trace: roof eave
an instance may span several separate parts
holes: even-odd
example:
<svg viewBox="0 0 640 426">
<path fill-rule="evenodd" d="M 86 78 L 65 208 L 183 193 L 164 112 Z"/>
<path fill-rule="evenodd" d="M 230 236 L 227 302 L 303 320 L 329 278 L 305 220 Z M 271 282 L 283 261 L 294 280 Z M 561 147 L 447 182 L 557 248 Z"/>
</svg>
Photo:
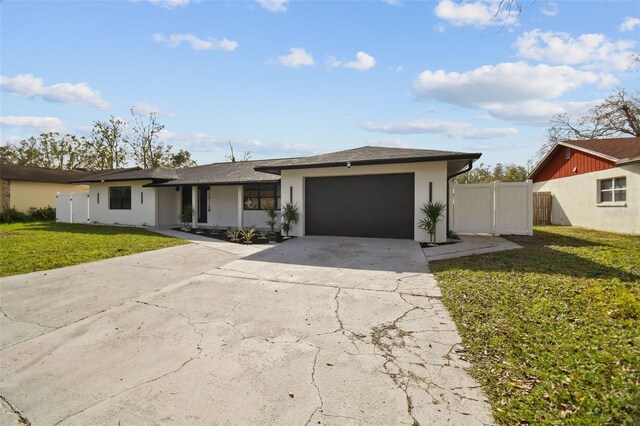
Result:
<svg viewBox="0 0 640 426">
<path fill-rule="evenodd" d="M 130 181 L 153 180 L 163 181 L 167 181 L 171 179 L 156 179 L 148 177 L 143 178 L 128 178 L 106 179 L 95 179 L 87 180 L 73 181 L 68 183 L 76 184 L 80 184 L 101 183 L 115 182 Z"/>
<path fill-rule="evenodd" d="M 170 181 L 159 183 L 152 183 L 144 185 L 144 187 L 167 187 L 190 186 L 232 186 L 248 184 L 263 183 L 270 183 L 279 182 L 279 179 L 271 179 L 267 180 L 244 180 L 240 181 L 218 182 L 175 182 Z"/>
<path fill-rule="evenodd" d="M 345 160 L 337 162 L 332 162 L 312 164 L 287 165 L 279 166 L 263 166 L 255 167 L 254 170 L 274 174 L 280 174 L 280 170 L 308 169 L 319 168 L 343 167 L 348 163 L 352 166 L 378 165 L 387 164 L 401 164 L 421 162 L 432 162 L 454 160 L 469 160 L 473 161 L 479 159 L 482 153 L 469 153 L 467 154 L 437 156 L 404 158 L 386 159 L 358 160 Z"/>
</svg>

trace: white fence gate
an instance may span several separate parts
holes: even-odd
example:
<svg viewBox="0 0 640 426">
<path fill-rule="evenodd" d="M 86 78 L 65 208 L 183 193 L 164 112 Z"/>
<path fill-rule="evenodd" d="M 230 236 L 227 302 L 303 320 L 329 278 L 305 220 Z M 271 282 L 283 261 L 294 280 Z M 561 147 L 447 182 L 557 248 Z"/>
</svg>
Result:
<svg viewBox="0 0 640 426">
<path fill-rule="evenodd" d="M 502 234 L 525 235 L 533 235 L 533 214 L 532 181 L 508 183 L 495 182 L 486 184 L 455 184 L 451 185 L 450 204 L 450 228 L 458 233 L 489 233 L 497 236 Z"/>
<path fill-rule="evenodd" d="M 89 192 L 82 192 L 76 193 L 72 192 L 70 193 L 58 193 L 56 196 L 56 221 L 68 223 L 87 223 L 89 220 Z"/>
</svg>

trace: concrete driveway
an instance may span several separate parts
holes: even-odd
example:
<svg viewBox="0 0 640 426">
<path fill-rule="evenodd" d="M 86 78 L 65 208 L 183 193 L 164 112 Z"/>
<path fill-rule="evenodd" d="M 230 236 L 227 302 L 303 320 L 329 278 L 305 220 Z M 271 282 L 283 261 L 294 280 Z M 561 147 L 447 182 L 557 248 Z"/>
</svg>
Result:
<svg viewBox="0 0 640 426">
<path fill-rule="evenodd" d="M 0 301 L 2 308 L 0 366 L 1 424 L 14 424 L 19 418 L 34 425 L 261 424 L 375 424 L 379 425 L 454 424 L 467 425 L 492 423 L 492 417 L 478 384 L 468 374 L 456 328 L 440 301 L 440 293 L 418 245 L 410 241 L 305 236 L 274 247 L 244 247 L 221 242 L 195 244 L 72 267 L 3 279 L 0 285 Z"/>
</svg>

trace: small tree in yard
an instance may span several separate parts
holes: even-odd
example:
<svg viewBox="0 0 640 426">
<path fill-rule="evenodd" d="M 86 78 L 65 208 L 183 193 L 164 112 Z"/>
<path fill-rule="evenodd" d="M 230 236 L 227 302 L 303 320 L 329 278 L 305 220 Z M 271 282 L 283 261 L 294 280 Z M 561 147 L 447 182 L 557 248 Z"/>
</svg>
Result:
<svg viewBox="0 0 640 426">
<path fill-rule="evenodd" d="M 293 227 L 299 220 L 300 216 L 298 208 L 294 203 L 288 202 L 283 207 L 281 215 L 281 229 L 285 232 L 285 236 L 289 238 L 289 233 Z"/>
<path fill-rule="evenodd" d="M 437 224 L 444 215 L 444 212 L 446 208 L 446 204 L 439 202 L 430 202 L 423 205 L 420 210 L 424 217 L 418 221 L 418 228 L 424 230 L 430 234 L 430 244 L 435 244 L 435 237 Z"/>
</svg>

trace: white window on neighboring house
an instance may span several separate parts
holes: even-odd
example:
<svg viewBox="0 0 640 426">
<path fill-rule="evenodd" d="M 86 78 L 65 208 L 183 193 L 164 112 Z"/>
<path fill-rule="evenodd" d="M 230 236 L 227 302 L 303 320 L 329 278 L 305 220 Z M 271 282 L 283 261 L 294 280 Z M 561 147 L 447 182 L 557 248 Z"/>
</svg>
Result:
<svg viewBox="0 0 640 426">
<path fill-rule="evenodd" d="M 617 203 L 626 202 L 626 177 L 615 177 L 617 178 L 603 179 L 598 181 L 598 189 L 599 193 L 598 198 L 598 203 Z"/>
</svg>

